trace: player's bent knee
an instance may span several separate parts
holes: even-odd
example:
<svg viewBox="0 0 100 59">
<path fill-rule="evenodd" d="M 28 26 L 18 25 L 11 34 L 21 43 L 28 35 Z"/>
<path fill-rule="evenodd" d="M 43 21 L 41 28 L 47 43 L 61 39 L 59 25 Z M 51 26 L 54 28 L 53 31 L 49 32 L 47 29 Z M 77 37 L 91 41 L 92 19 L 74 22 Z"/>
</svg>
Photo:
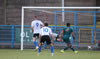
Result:
<svg viewBox="0 0 100 59">
<path fill-rule="evenodd" d="M 33 42 L 35 41 L 34 39 Z"/>
<path fill-rule="evenodd" d="M 54 46 L 52 42 L 50 45 L 53 46 Z"/>
<path fill-rule="evenodd" d="M 36 41 L 35 37 L 34 39 L 33 37 L 33 42 Z"/>
<path fill-rule="evenodd" d="M 39 47 L 40 46 L 43 44 L 39 43 Z"/>
</svg>

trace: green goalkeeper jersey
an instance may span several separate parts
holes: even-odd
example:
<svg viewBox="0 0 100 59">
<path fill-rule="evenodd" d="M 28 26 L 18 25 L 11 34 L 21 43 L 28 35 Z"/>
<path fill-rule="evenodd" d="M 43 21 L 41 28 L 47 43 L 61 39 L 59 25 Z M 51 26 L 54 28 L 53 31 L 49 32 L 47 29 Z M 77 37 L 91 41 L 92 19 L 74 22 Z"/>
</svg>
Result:
<svg viewBox="0 0 100 59">
<path fill-rule="evenodd" d="M 67 27 L 63 29 L 63 38 L 62 36 L 63 40 L 69 40 L 69 36 L 70 38 L 72 31 L 73 33 L 73 29 L 71 27 Z"/>
</svg>

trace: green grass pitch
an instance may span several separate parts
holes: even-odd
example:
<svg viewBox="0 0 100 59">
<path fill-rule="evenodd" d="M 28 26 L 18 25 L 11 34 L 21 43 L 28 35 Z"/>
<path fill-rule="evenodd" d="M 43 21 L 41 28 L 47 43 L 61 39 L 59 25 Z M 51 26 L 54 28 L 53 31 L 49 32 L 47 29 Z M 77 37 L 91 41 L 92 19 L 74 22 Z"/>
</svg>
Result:
<svg viewBox="0 0 100 59">
<path fill-rule="evenodd" d="M 54 56 L 51 56 L 50 49 L 46 50 L 48 49 L 45 50 L 42 50 L 40 56 L 37 56 L 37 52 L 32 50 L 33 49 L 25 49 L 22 51 L 21 51 L 17 49 L 0 49 L 0 59 L 100 59 L 100 51 L 79 51 L 78 55 L 77 53 L 76 55 L 73 51 L 69 50 L 65 51 L 65 53 L 60 53 L 60 50 L 56 50 L 55 48 L 54 52 Z"/>
</svg>

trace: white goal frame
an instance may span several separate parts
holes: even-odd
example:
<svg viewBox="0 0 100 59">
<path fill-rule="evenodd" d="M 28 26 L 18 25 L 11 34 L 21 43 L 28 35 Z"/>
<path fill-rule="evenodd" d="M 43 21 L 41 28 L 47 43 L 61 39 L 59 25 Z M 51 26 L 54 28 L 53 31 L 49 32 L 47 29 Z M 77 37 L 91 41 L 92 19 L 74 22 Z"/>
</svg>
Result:
<svg viewBox="0 0 100 59">
<path fill-rule="evenodd" d="M 31 8 L 38 9 L 100 9 L 100 7 L 37 7 L 27 6 L 23 6 L 21 12 L 22 10 L 21 15 L 21 52 L 23 49 L 23 44 L 24 32 L 24 9 L 28 9 L 27 8 L 29 9 Z"/>
</svg>

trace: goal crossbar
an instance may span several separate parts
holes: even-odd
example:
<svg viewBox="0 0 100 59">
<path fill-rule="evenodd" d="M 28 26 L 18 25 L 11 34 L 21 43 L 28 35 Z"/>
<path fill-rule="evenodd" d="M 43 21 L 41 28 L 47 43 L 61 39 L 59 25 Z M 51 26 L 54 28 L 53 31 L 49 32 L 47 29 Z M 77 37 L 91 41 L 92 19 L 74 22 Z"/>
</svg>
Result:
<svg viewBox="0 0 100 59">
<path fill-rule="evenodd" d="M 100 9 L 100 7 L 37 7 L 25 6 L 21 7 L 24 8 L 32 8 L 43 9 L 41 8 L 46 9 Z"/>
</svg>

